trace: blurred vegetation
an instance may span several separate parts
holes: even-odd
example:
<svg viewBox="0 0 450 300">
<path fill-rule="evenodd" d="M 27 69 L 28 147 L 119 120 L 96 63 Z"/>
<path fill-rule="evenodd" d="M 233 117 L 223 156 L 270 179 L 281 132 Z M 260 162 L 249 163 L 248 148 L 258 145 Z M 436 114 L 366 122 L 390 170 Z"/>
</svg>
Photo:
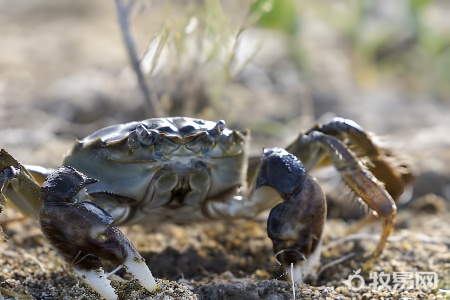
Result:
<svg viewBox="0 0 450 300">
<path fill-rule="evenodd" d="M 336 31 L 345 43 L 351 57 L 356 61 L 355 72 L 363 75 L 360 84 L 366 84 L 367 77 L 377 80 L 395 79 L 401 82 L 406 88 L 416 92 L 428 92 L 444 98 L 448 98 L 450 91 L 447 83 L 450 78 L 450 23 L 446 19 L 444 11 L 447 4 L 442 1 L 416 0 L 410 1 L 400 1 L 395 5 L 386 5 L 385 1 L 357 1 L 345 1 L 346 8 L 342 9 L 343 1 L 331 5 L 330 1 L 317 1 L 312 4 L 315 15 Z"/>
<path fill-rule="evenodd" d="M 252 12 L 261 11 L 261 7 L 272 8 L 263 12 L 256 25 L 282 31 L 293 39 L 299 39 L 298 44 L 302 43 L 301 39 L 302 21 L 307 21 L 308 17 L 320 21 L 336 34 L 343 43 L 348 55 L 355 63 L 354 70 L 356 74 L 362 75 L 360 81 L 362 85 L 368 84 L 369 79 L 379 81 L 393 78 L 398 79 L 409 89 L 419 92 L 429 92 L 446 99 L 450 94 L 450 88 L 448 82 L 450 78 L 450 23 L 445 12 L 450 7 L 449 2 L 425 0 L 398 1 L 394 4 L 383 1 L 361 1 L 357 0 L 341 1 L 322 0 L 318 1 L 270 0 L 256 0 L 251 8 Z M 307 56 L 312 53 L 302 52 L 304 56 L 302 61 L 307 64 Z"/>
<path fill-rule="evenodd" d="M 396 85 L 409 93 L 419 94 L 424 93 L 429 94 L 439 99 L 449 99 L 450 88 L 447 83 L 450 76 L 450 23 L 445 14 L 450 5 L 444 1 L 414 0 L 385 1 L 331 0 L 308 1 L 286 0 L 262 0 L 235 2 L 233 8 L 227 11 L 226 6 L 233 6 L 225 1 L 204 0 L 188 2 L 168 1 L 163 3 L 162 13 L 163 17 L 159 28 L 154 34 L 143 63 L 149 65 L 149 53 L 151 53 L 150 66 L 145 67 L 151 77 L 162 59 L 162 51 L 164 47 L 171 48 L 170 60 L 166 57 L 163 63 L 166 70 L 173 75 L 182 73 L 181 68 L 189 69 L 190 74 L 197 80 L 204 83 L 205 78 L 198 78 L 206 73 L 208 78 L 215 78 L 202 85 L 208 88 L 202 91 L 205 97 L 212 99 L 221 93 L 220 89 L 227 82 L 236 78 L 258 49 L 251 50 L 236 69 L 235 63 L 239 39 L 243 32 L 250 28 L 261 28 L 278 35 L 285 35 L 292 60 L 304 80 L 312 82 L 323 79 L 316 77 L 313 57 L 325 51 L 343 53 L 349 63 L 355 84 L 362 89 L 378 88 L 384 85 Z M 336 40 L 335 48 L 316 50 L 306 46 L 311 36 L 307 31 L 316 30 L 311 24 L 326 32 L 331 39 Z M 178 101 L 167 100 L 168 95 L 159 95 L 165 109 L 170 111 Z M 184 98 L 183 111 L 195 111 L 194 105 Z M 197 56 L 187 67 L 185 61 L 193 52 Z M 195 101 L 202 101 L 196 89 Z M 188 84 L 193 89 L 193 77 Z M 198 27 L 192 29 L 194 19 Z"/>
</svg>

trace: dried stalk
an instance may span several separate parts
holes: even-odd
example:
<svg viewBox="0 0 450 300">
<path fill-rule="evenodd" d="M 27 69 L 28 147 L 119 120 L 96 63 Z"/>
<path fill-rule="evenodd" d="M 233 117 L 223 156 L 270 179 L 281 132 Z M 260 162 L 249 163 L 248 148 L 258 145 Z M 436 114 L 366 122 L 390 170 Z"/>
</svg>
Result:
<svg viewBox="0 0 450 300">
<path fill-rule="evenodd" d="M 137 77 L 138 83 L 141 90 L 150 110 L 149 117 L 163 117 L 158 100 L 155 96 L 151 94 L 149 89 L 147 85 L 140 65 L 140 61 L 138 57 L 136 46 L 129 27 L 129 21 L 130 13 L 135 3 L 135 0 L 129 0 L 126 4 L 124 0 L 115 0 L 117 14 L 124 42 L 134 71 Z"/>
</svg>

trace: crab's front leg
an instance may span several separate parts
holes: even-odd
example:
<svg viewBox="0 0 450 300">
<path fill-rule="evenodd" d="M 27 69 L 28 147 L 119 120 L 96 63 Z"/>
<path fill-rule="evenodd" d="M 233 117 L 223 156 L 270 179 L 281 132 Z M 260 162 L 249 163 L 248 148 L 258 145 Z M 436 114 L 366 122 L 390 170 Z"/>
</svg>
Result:
<svg viewBox="0 0 450 300">
<path fill-rule="evenodd" d="M 0 165 L 3 169 L 0 173 L 0 205 L 9 199 L 18 207 L 31 207 L 43 204 L 37 211 L 43 234 L 72 267 L 75 272 L 90 286 L 106 299 L 117 299 L 117 295 L 104 271 L 105 267 L 122 267 L 136 278 L 149 291 L 155 289 L 156 283 L 144 260 L 131 243 L 118 229 L 113 226 L 113 219 L 108 213 L 90 201 L 85 189 L 86 185 L 96 182 L 96 180 L 88 177 L 70 167 L 61 167 L 48 176 L 41 188 L 25 168 L 5 151 L 1 149 L 0 156 Z M 11 186 L 16 194 L 14 199 L 10 199 L 11 190 L 7 188 Z"/>
<path fill-rule="evenodd" d="M 273 248 L 277 259 L 288 271 L 293 265 L 293 272 L 288 272 L 296 283 L 302 283 L 303 276 L 313 273 L 318 266 L 320 257 L 321 237 L 326 217 L 326 203 L 324 194 L 315 179 L 307 175 L 304 166 L 295 156 L 280 148 L 275 148 L 264 151 L 261 168 L 257 179 L 256 188 L 263 186 L 269 186 L 275 189 L 283 199 L 283 203 L 278 204 L 270 211 L 267 228 L 268 235 L 273 243 Z"/>
<path fill-rule="evenodd" d="M 135 277 L 149 291 L 155 289 L 156 283 L 144 260 L 131 243 L 118 229 L 113 226 L 113 219 L 108 213 L 93 203 L 85 200 L 89 197 L 85 192 L 84 186 L 96 182 L 96 180 L 88 177 L 70 167 L 61 167 L 48 177 L 41 188 L 41 198 L 44 203 L 39 216 L 43 234 L 56 249 L 60 252 L 67 262 L 71 264 L 75 272 L 87 283 L 106 299 L 117 299 L 116 294 L 103 270 L 106 266 L 110 265 L 114 267 L 121 266 Z"/>
<path fill-rule="evenodd" d="M 40 185 L 34 180 L 32 176 L 23 165 L 22 165 L 7 152 L 3 149 L 0 150 L 0 213 L 4 204 L 9 200 L 8 204 L 16 208 L 24 214 L 33 218 L 37 219 L 42 203 L 39 196 L 40 194 Z"/>
<path fill-rule="evenodd" d="M 298 145 L 303 145 L 313 153 L 308 160 L 312 162 L 319 160 L 324 156 L 328 156 L 331 161 L 339 172 L 346 183 L 359 198 L 363 201 L 383 219 L 383 227 L 380 240 L 374 252 L 374 256 L 378 256 L 382 251 L 393 228 L 393 222 L 397 209 L 394 201 L 392 197 L 384 187 L 384 183 L 377 179 L 369 169 L 345 143 L 334 136 L 328 135 L 318 131 L 313 131 L 300 137 L 298 141 Z"/>
</svg>

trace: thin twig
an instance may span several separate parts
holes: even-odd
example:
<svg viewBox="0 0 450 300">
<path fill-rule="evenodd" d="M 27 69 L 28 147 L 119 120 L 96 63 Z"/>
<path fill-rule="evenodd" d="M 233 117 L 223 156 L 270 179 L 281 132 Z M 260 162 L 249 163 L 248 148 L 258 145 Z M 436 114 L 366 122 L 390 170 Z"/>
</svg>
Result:
<svg viewBox="0 0 450 300">
<path fill-rule="evenodd" d="M 138 57 L 135 43 L 130 30 L 129 23 L 129 18 L 131 10 L 135 3 L 135 0 L 129 0 L 128 3 L 125 3 L 121 0 L 115 0 L 117 13 L 118 18 L 124 42 L 134 71 L 137 77 L 138 83 L 145 99 L 150 109 L 149 117 L 162 117 L 162 114 L 160 110 L 159 103 L 155 97 L 153 97 L 147 85 L 140 65 L 140 61 Z"/>
<path fill-rule="evenodd" d="M 293 294 L 293 298 L 294 300 L 296 299 L 295 284 L 293 270 L 293 263 L 291 263 L 291 278 L 292 286 Z"/>
<path fill-rule="evenodd" d="M 415 240 L 422 242 L 420 243 L 437 244 L 443 244 L 450 245 L 450 238 L 446 237 L 434 237 L 419 233 L 412 233 L 404 231 L 394 235 L 388 237 L 388 242 L 393 243 L 402 241 L 406 239 Z M 379 240 L 379 235 L 375 234 L 357 233 L 332 241 L 325 246 L 324 247 L 325 250 L 329 250 L 337 246 L 348 242 L 362 240 L 368 240 L 375 241 Z"/>
<path fill-rule="evenodd" d="M 327 269 L 331 267 L 341 263 L 355 256 L 355 253 L 350 253 L 346 255 L 330 262 L 326 264 L 321 267 L 320 268 L 317 273 L 317 277 L 318 277 Z"/>
<path fill-rule="evenodd" d="M 46 268 L 44 266 L 38 259 L 38 258 L 24 251 L 22 251 L 22 255 L 27 258 L 31 259 L 36 265 L 38 265 L 42 272 L 46 272 Z"/>
</svg>

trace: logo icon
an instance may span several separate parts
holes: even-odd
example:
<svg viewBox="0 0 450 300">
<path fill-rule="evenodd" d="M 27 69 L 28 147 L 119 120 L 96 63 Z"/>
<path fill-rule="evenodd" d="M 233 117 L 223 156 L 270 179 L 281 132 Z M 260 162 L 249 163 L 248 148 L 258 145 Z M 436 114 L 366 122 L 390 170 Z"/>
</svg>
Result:
<svg viewBox="0 0 450 300">
<path fill-rule="evenodd" d="M 361 271 L 361 269 L 357 269 L 359 270 L 353 271 L 354 273 L 353 275 L 349 275 L 349 277 L 344 281 L 342 282 L 347 286 L 350 291 L 358 291 L 364 287 L 365 286 L 365 282 L 364 278 L 360 275 L 359 274 Z M 359 284 L 355 286 L 352 283 L 354 280 L 359 281 Z"/>
</svg>

